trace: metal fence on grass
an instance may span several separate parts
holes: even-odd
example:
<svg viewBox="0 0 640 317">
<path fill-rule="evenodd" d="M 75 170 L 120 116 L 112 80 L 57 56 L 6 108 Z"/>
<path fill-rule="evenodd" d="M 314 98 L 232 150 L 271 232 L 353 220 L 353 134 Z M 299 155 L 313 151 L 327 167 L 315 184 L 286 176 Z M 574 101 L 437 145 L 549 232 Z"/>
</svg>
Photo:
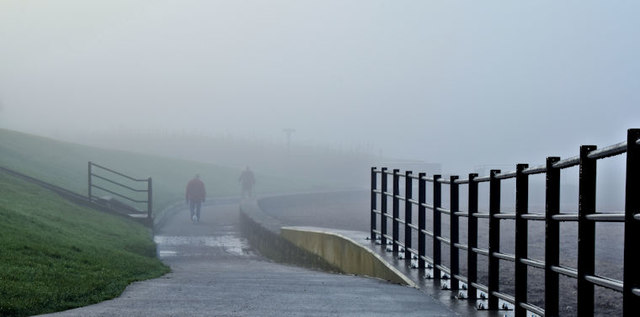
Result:
<svg viewBox="0 0 640 317">
<path fill-rule="evenodd" d="M 120 172 L 111 169 L 88 161 L 88 196 L 91 201 L 97 202 L 100 199 L 93 194 L 93 189 L 98 189 L 133 203 L 146 205 L 146 215 L 147 219 L 152 219 L 152 178 L 142 179 L 137 179 Z M 129 182 L 135 184 L 143 183 L 143 185 L 137 188 L 130 184 L 124 184 L 124 182 Z M 126 209 L 134 211 L 139 211 L 135 208 L 125 204 Z M 143 199 L 139 198 L 141 192 L 146 197 Z M 131 216 L 137 216 L 134 212 Z M 101 182 L 99 185 L 97 181 Z"/>
</svg>

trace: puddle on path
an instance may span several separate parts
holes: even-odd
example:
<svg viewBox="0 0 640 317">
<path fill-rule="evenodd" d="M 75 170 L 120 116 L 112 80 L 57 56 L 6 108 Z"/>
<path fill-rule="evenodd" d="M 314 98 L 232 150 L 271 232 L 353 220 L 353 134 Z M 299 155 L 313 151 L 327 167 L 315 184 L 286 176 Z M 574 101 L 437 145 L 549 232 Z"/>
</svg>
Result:
<svg viewBox="0 0 640 317">
<path fill-rule="evenodd" d="M 158 247 L 158 253 L 160 257 L 186 256 L 189 255 L 203 255 L 207 253 L 207 249 L 223 250 L 227 253 L 238 256 L 243 256 L 250 255 L 248 240 L 239 237 L 230 235 L 216 236 L 164 236 L 160 235 L 153 238 Z M 201 250 L 195 253 L 193 251 L 194 247 Z"/>
</svg>

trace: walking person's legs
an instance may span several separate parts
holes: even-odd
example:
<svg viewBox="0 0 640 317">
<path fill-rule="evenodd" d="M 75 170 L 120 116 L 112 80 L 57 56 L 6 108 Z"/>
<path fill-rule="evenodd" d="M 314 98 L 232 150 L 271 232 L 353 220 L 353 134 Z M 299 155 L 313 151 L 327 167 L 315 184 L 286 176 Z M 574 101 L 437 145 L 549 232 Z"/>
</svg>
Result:
<svg viewBox="0 0 640 317">
<path fill-rule="evenodd" d="M 195 209 L 195 202 L 192 200 L 189 201 L 190 215 L 190 219 L 192 219 L 194 215 Z"/>
<path fill-rule="evenodd" d="M 201 202 L 197 202 L 196 205 L 195 209 L 196 211 L 196 222 L 199 222 L 200 218 L 201 204 Z"/>
<path fill-rule="evenodd" d="M 190 202 L 190 218 L 193 222 L 197 222 L 199 220 L 200 208 L 200 202 L 199 202 L 192 200 Z"/>
</svg>

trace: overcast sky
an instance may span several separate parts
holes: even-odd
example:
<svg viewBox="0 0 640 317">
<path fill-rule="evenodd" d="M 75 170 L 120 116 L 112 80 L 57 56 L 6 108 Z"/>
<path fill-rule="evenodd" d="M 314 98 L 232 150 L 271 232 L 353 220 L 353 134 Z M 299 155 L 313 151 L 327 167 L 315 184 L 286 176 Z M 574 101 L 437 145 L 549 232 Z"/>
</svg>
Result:
<svg viewBox="0 0 640 317">
<path fill-rule="evenodd" d="M 146 0 L 90 1 L 0 0 L 0 127 L 42 133 L 129 129 L 140 126 L 148 129 L 193 130 L 268 139 L 283 138 L 282 128 L 296 128 L 294 139 L 304 142 L 344 145 L 371 144 L 385 155 L 470 167 L 481 164 L 542 163 L 547 155 L 576 156 L 579 144 L 590 143 L 605 146 L 624 140 L 626 129 L 640 125 L 640 1 L 503 1 L 243 0 Z"/>
</svg>

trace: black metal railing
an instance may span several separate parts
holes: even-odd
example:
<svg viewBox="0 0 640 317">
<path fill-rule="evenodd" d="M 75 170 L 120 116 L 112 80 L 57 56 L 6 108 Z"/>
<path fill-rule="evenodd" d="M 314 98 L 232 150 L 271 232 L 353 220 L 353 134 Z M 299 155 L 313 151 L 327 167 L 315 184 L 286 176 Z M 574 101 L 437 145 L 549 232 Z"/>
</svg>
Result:
<svg viewBox="0 0 640 317">
<path fill-rule="evenodd" d="M 97 200 L 93 193 L 93 189 L 97 189 L 134 203 L 146 205 L 146 218 L 152 219 L 152 178 L 142 179 L 134 178 L 125 174 L 103 166 L 88 161 L 88 196 L 91 201 Z M 134 184 L 122 184 L 123 180 Z M 144 186 L 136 187 L 140 182 Z M 144 198 L 140 198 L 141 194 Z M 131 208 L 135 210 L 132 206 Z"/>
<path fill-rule="evenodd" d="M 548 157 L 544 165 L 530 167 L 526 164 L 518 164 L 513 172 L 490 171 L 488 176 L 480 177 L 472 172 L 465 180 L 453 175 L 445 179 L 440 175 L 427 176 L 424 172 L 414 175 L 411 171 L 389 170 L 385 167 L 371 169 L 371 237 L 383 245 L 392 244 L 392 252 L 408 261 L 415 259 L 415 268 L 432 272 L 426 276 L 436 279 L 449 279 L 448 289 L 458 291 L 461 286 L 467 290 L 463 297 L 472 301 L 487 295 L 486 309 L 500 309 L 499 300 L 512 303 L 515 316 L 525 316 L 528 311 L 541 316 L 559 316 L 559 276 L 566 276 L 577 280 L 577 316 L 594 316 L 594 285 L 622 293 L 622 311 L 624 316 L 640 316 L 640 258 L 637 245 L 640 241 L 640 129 L 629 129 L 626 142 L 599 149 L 594 146 L 581 146 L 579 156 L 562 160 L 558 157 Z M 596 161 L 626 153 L 625 212 L 611 213 L 596 212 Z M 623 280 L 618 280 L 595 273 L 595 257 L 596 225 L 599 221 L 624 223 Z M 578 187 L 578 213 L 561 213 L 560 198 L 560 184 L 561 169 L 579 166 Z M 577 268 L 560 264 L 560 222 L 577 222 Z M 529 212 L 529 175 L 545 174 L 545 212 Z M 528 254 L 529 222 L 543 222 L 545 227 L 544 260 L 532 258 Z M 528 268 L 544 270 L 544 307 L 535 306 L 528 299 Z M 501 220 L 515 220 L 515 252 L 511 254 L 500 252 Z M 515 179 L 515 213 L 501 212 L 501 182 L 508 179 Z M 500 289 L 500 280 L 505 277 L 500 268 L 500 261 L 513 262 L 515 267 L 512 278 L 514 291 L 510 294 Z M 478 212 L 479 191 L 477 186 L 482 183 L 489 183 L 488 212 Z M 488 248 L 478 247 L 478 219 L 488 219 Z M 478 255 L 487 257 L 487 285 L 478 281 Z M 468 204 L 466 212 L 460 210 L 459 186 L 467 186 Z M 466 218 L 467 241 L 460 241 L 460 218 Z M 449 210 L 442 206 L 442 185 L 448 186 Z M 460 274 L 460 252 L 466 252 L 466 276 Z M 449 218 L 448 238 L 442 232 L 442 216 Z M 448 245 L 448 266 L 443 264 L 442 245 Z M 432 231 L 427 230 L 427 210 L 431 211 Z M 431 185 L 432 201 L 427 203 L 427 183 Z M 414 223 L 412 216 L 414 206 L 417 210 L 418 222 Z M 413 187 L 417 181 L 418 197 L 414 198 Z M 400 201 L 404 202 L 404 216 L 400 215 Z M 387 199 L 392 199 L 392 210 L 387 209 Z M 404 238 L 400 239 L 400 224 L 403 224 Z M 404 195 L 401 195 L 401 181 L 404 177 Z M 387 221 L 391 221 L 391 235 L 388 231 Z M 392 178 L 390 191 L 388 187 L 388 177 Z M 431 238 L 432 244 L 427 247 L 427 237 Z M 417 247 L 412 243 L 417 238 Z M 431 248 L 430 256 L 425 252 Z"/>
</svg>

